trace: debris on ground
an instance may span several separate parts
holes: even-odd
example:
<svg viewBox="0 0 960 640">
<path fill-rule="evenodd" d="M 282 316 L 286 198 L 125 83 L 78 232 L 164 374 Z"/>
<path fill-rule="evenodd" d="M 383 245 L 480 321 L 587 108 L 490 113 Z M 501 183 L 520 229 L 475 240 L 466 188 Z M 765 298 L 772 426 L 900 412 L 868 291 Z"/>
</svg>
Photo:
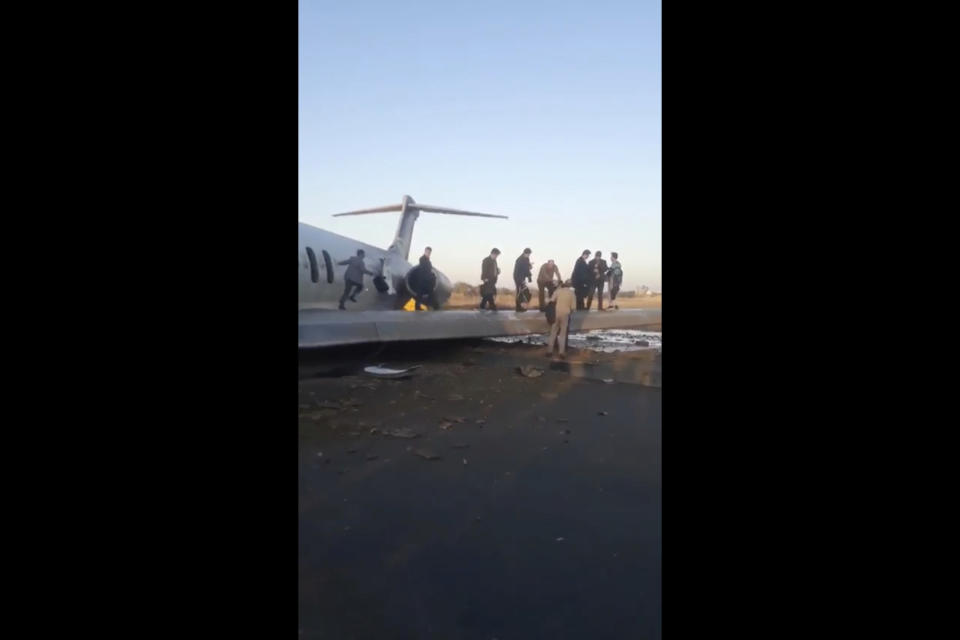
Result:
<svg viewBox="0 0 960 640">
<path fill-rule="evenodd" d="M 448 421 L 442 421 L 439 426 L 442 430 L 446 430 L 450 429 L 453 425 L 453 423 Z"/>
<path fill-rule="evenodd" d="M 463 396 L 459 394 L 452 394 L 448 396 L 448 400 L 453 401 L 459 401 L 464 400 L 464 396 Z"/>
<path fill-rule="evenodd" d="M 565 540 L 565 538 L 563 537 L 557 537 L 556 540 L 556 542 L 561 542 Z"/>
<path fill-rule="evenodd" d="M 487 423 L 485 419 L 477 419 L 476 422 L 476 424 L 481 425 L 481 426 Z"/>
<path fill-rule="evenodd" d="M 408 428 L 398 428 L 396 429 L 387 429 L 383 432 L 386 436 L 409 439 L 415 438 L 419 437 L 420 434 Z"/>
<path fill-rule="evenodd" d="M 439 460 L 440 456 L 436 454 L 431 451 L 422 449 L 414 449 L 413 451 L 414 455 L 416 455 L 426 460 Z"/>
<path fill-rule="evenodd" d="M 635 340 L 634 343 L 636 345 L 645 347 L 649 347 L 650 345 L 649 341 L 645 340 Z"/>
<path fill-rule="evenodd" d="M 416 399 L 420 399 L 420 398 L 428 400 L 432 400 L 436 399 L 432 396 L 425 394 L 418 390 L 415 390 L 414 394 L 414 398 Z M 391 402 L 394 403 L 395 401 Z"/>
<path fill-rule="evenodd" d="M 465 418 L 461 417 L 444 417 L 443 420 L 455 423 L 463 423 L 465 422 Z"/>
<path fill-rule="evenodd" d="M 597 415 L 602 416 L 607 416 L 609 412 L 605 411 L 599 411 Z"/>
<path fill-rule="evenodd" d="M 464 458 L 462 459 L 463 465 L 467 465 L 467 460 L 468 459 Z"/>
<path fill-rule="evenodd" d="M 364 368 L 364 372 L 368 375 L 379 378 L 397 379 L 409 377 L 413 375 L 412 372 L 420 367 L 420 365 L 416 365 L 403 369 L 392 369 L 381 366 L 369 366 Z"/>
<path fill-rule="evenodd" d="M 517 368 L 517 370 L 522 376 L 527 377 L 534 378 L 539 377 L 543 375 L 543 369 L 538 368 L 531 365 L 524 365 Z"/>
<path fill-rule="evenodd" d="M 317 452 L 317 457 L 322 457 L 323 455 L 323 453 L 321 452 Z"/>
<path fill-rule="evenodd" d="M 370 429 L 369 434 L 372 435 L 376 435 L 378 432 L 379 434 L 379 429 L 375 427 L 374 427 Z"/>
<path fill-rule="evenodd" d="M 608 379 L 603 379 L 602 381 L 607 384 L 612 384 L 616 381 L 614 379 L 610 378 Z"/>
</svg>

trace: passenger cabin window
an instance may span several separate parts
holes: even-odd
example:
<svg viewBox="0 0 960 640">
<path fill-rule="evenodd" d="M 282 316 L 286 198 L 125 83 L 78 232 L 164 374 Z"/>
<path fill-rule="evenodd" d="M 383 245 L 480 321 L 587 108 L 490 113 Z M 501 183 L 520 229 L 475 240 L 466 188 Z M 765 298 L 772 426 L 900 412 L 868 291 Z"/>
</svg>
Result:
<svg viewBox="0 0 960 640">
<path fill-rule="evenodd" d="M 313 283 L 317 283 L 319 280 L 319 276 L 318 265 L 314 251 L 309 247 L 307 247 L 306 250 L 308 257 L 310 266 L 311 280 Z"/>
<path fill-rule="evenodd" d="M 326 250 L 322 250 L 327 272 L 326 277 L 328 283 L 334 283 L 334 274 L 332 261 L 329 254 Z"/>
</svg>

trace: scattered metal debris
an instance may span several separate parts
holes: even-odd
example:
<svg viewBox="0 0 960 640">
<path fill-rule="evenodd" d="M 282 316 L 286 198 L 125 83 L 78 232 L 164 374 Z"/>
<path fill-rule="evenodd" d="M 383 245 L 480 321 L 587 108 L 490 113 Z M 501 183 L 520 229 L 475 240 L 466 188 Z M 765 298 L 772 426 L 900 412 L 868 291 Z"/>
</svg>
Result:
<svg viewBox="0 0 960 640">
<path fill-rule="evenodd" d="M 602 381 L 607 384 L 612 384 L 616 381 L 614 379 L 610 378 L 608 379 L 603 379 Z"/>
<path fill-rule="evenodd" d="M 413 451 L 414 455 L 416 455 L 426 460 L 439 460 L 440 456 L 428 450 L 420 449 L 414 449 Z"/>
<path fill-rule="evenodd" d="M 517 370 L 522 376 L 527 377 L 534 378 L 542 376 L 544 371 L 542 369 L 529 365 L 525 365 L 517 368 Z"/>
<path fill-rule="evenodd" d="M 363 371 L 368 375 L 379 378 L 398 379 L 412 376 L 414 370 L 420 367 L 420 365 L 416 365 L 403 369 L 392 369 L 381 366 L 371 366 L 365 367 Z"/>
<path fill-rule="evenodd" d="M 446 430 L 450 429 L 453 425 L 453 423 L 448 421 L 442 421 L 439 426 L 442 430 Z"/>
</svg>

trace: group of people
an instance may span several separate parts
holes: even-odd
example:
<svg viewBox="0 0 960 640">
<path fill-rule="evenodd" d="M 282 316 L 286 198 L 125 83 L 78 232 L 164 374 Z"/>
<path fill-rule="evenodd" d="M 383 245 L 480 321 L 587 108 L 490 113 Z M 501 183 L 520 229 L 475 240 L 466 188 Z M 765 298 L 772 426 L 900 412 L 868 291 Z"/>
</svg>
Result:
<svg viewBox="0 0 960 640">
<path fill-rule="evenodd" d="M 589 310 L 596 294 L 599 310 L 603 311 L 603 298 L 605 285 L 609 284 L 610 300 L 609 308 L 617 308 L 615 301 L 622 282 L 623 274 L 618 253 L 612 252 L 610 265 L 602 258 L 602 252 L 596 251 L 592 260 L 588 260 L 592 252 L 585 249 L 576 262 L 570 280 L 564 281 L 554 260 L 550 259 L 540 267 L 537 278 L 540 311 L 546 313 L 551 326 L 548 342 L 547 357 L 553 357 L 553 345 L 557 344 L 559 357 L 564 359 L 570 314 L 575 310 Z M 500 270 L 497 264 L 497 259 L 501 252 L 495 247 L 482 263 L 481 272 L 482 285 L 480 309 L 497 310 L 495 302 L 496 285 Z M 525 312 L 523 305 L 532 299 L 526 283 L 532 283 L 531 249 L 527 247 L 515 262 L 513 277 L 516 288 L 516 312 Z"/>
<path fill-rule="evenodd" d="M 596 251 L 592 260 L 590 250 L 584 250 L 576 262 L 570 281 L 564 281 L 554 260 L 550 259 L 540 267 L 537 278 L 540 312 L 544 312 L 554 293 L 561 286 L 572 287 L 576 310 L 590 310 L 596 294 L 598 310 L 603 311 L 604 288 L 608 285 L 610 294 L 609 308 L 617 308 L 615 301 L 623 279 L 622 266 L 615 251 L 611 255 L 610 265 L 602 257 L 602 251 Z M 496 285 L 500 272 L 497 262 L 501 250 L 493 248 L 489 256 L 483 259 L 481 268 L 480 309 L 498 310 L 495 303 Z M 515 309 L 518 313 L 526 311 L 524 305 L 532 299 L 527 283 L 532 283 L 531 249 L 527 247 L 515 262 L 513 278 L 516 289 Z"/>
</svg>

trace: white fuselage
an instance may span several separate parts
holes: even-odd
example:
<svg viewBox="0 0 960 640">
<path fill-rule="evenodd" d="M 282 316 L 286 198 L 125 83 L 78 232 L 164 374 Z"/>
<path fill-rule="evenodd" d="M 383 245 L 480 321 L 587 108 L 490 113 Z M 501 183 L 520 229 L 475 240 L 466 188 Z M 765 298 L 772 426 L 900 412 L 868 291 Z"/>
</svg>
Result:
<svg viewBox="0 0 960 640">
<path fill-rule="evenodd" d="M 395 252 L 389 251 L 302 223 L 298 223 L 298 259 L 299 265 L 298 288 L 298 302 L 300 308 L 323 308 L 336 310 L 345 287 L 344 274 L 348 267 L 337 264 L 357 254 L 358 248 L 365 251 L 364 265 L 374 276 L 364 275 L 362 291 L 356 295 L 357 302 L 346 302 L 347 310 L 394 309 L 397 302 L 396 290 L 413 265 Z M 451 288 L 448 278 L 434 268 L 437 278 L 436 296 L 442 304 L 448 299 Z M 383 276 L 387 290 L 380 293 L 374 283 L 375 276 Z"/>
</svg>

